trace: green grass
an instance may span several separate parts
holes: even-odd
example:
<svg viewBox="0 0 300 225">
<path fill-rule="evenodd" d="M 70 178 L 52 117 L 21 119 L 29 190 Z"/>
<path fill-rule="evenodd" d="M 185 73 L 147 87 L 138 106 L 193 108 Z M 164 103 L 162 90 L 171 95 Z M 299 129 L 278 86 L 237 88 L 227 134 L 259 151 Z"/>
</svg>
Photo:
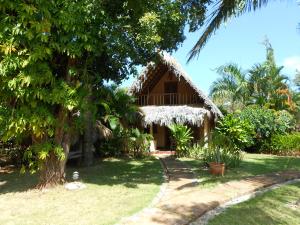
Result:
<svg viewBox="0 0 300 225">
<path fill-rule="evenodd" d="M 192 169 L 197 175 L 200 181 L 200 186 L 203 187 L 208 188 L 216 186 L 218 184 L 233 180 L 238 180 L 246 177 L 264 174 L 281 171 L 290 170 L 300 170 L 300 158 L 290 157 L 283 157 L 271 155 L 259 154 L 245 154 L 244 158 L 241 164 L 238 168 L 226 169 L 224 177 L 218 176 L 212 176 L 207 169 L 203 169 L 203 164 L 201 160 L 196 160 L 183 158 L 182 161 L 189 165 Z"/>
<path fill-rule="evenodd" d="M 47 190 L 42 192 L 34 189 L 30 189 L 37 181 L 37 176 L 21 175 L 17 172 L 10 174 L 0 174 L 0 224 L 18 225 L 37 224 L 58 225 L 75 224 L 82 225 L 113 224 L 119 221 L 123 217 L 131 215 L 145 207 L 150 203 L 157 193 L 163 180 L 161 168 L 159 161 L 154 159 L 136 160 L 110 159 L 99 162 L 96 166 L 78 169 L 82 181 L 86 184 L 87 188 L 82 190 L 70 191 L 66 190 L 62 186 Z M 69 175 L 77 169 L 68 168 Z"/>
<path fill-rule="evenodd" d="M 270 191 L 262 195 L 255 198 L 239 204 L 233 206 L 227 209 L 222 213 L 211 220 L 208 224 L 211 225 L 255 225 L 259 224 L 266 225 L 276 225 L 280 224 L 293 225 L 300 225 L 300 183 L 296 183 L 298 184 L 293 184 L 284 186 L 278 189 Z M 297 200 L 299 203 L 297 206 Z"/>
</svg>

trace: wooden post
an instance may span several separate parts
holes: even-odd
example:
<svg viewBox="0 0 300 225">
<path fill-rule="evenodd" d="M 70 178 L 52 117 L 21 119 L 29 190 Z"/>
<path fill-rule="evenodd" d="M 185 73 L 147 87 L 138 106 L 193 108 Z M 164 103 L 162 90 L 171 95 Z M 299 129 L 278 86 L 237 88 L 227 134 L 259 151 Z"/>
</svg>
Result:
<svg viewBox="0 0 300 225">
<path fill-rule="evenodd" d="M 204 125 L 204 139 L 205 147 L 208 147 L 209 139 L 210 139 L 209 134 L 210 136 L 209 131 L 209 122 L 208 118 L 209 120 L 208 116 L 205 116 L 204 119 L 204 123 L 203 121 Z"/>
<path fill-rule="evenodd" d="M 150 129 L 150 133 L 153 137 L 153 126 L 151 122 Z"/>
<path fill-rule="evenodd" d="M 151 140 L 150 145 L 150 152 L 156 151 L 156 147 L 155 140 Z M 150 129 L 150 133 L 153 137 L 153 125 L 151 122 Z"/>
</svg>

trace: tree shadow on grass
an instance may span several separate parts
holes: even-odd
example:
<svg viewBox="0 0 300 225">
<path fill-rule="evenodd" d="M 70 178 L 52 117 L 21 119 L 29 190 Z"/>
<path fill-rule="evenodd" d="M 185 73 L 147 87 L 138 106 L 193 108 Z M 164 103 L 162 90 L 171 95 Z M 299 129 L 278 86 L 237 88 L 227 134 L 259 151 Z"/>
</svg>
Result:
<svg viewBox="0 0 300 225">
<path fill-rule="evenodd" d="M 83 168 L 78 170 L 81 178 L 83 182 L 88 183 L 100 185 L 107 185 L 111 186 L 116 185 L 123 185 L 130 188 L 136 188 L 140 184 L 151 184 L 151 183 L 159 185 L 162 183 L 162 169 L 160 164 L 158 160 L 141 160 L 135 161 L 123 159 L 117 160 L 106 160 L 101 162 L 96 166 L 89 168 Z"/>
<path fill-rule="evenodd" d="M 232 206 L 212 220 L 209 224 L 238 225 L 242 220 L 244 225 L 245 224 L 253 225 L 258 224 L 270 225 L 281 224 L 299 224 L 295 221 L 300 217 L 300 205 L 298 209 L 294 209 L 290 208 L 289 204 L 299 200 L 300 188 L 300 183 L 296 183 L 285 186 L 278 189 L 267 192 L 262 195 L 256 197 L 245 202 Z"/>
<path fill-rule="evenodd" d="M 0 174 L 0 195 L 3 194 L 13 192 L 22 192 L 34 188 L 38 181 L 37 175 L 36 174 L 32 175 L 28 174 L 21 174 L 19 169 L 18 168 L 13 171 L 14 172 L 8 173 L 4 173 Z"/>
<path fill-rule="evenodd" d="M 137 188 L 139 184 L 154 184 L 159 185 L 163 182 L 162 175 L 162 169 L 158 160 L 150 159 L 137 160 L 121 159 L 106 159 L 108 160 L 99 161 L 93 166 L 85 168 L 81 167 L 67 167 L 67 180 L 72 182 L 72 175 L 74 171 L 78 171 L 82 182 L 99 185 L 107 185 L 111 186 L 116 185 L 123 185 L 128 188 Z M 0 174 L 0 195 L 3 194 L 13 192 L 23 192 L 31 189 L 35 187 L 38 181 L 38 174 L 22 174 L 17 170 L 8 174 Z"/>
</svg>

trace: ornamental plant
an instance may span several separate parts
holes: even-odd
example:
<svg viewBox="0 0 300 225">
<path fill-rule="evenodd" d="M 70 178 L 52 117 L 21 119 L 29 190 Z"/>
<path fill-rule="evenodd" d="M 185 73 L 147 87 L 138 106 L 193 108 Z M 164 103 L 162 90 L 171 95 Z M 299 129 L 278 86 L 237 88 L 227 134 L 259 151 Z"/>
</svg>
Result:
<svg viewBox="0 0 300 225">
<path fill-rule="evenodd" d="M 281 134 L 285 134 L 291 131 L 295 126 L 295 119 L 291 114 L 286 111 L 277 111 L 257 106 L 248 106 L 239 113 L 239 119 L 249 121 L 254 128 L 254 133 L 253 138 L 254 142 L 251 148 L 255 150 L 262 150 L 263 146 L 266 146 L 266 143 L 270 143 L 270 141 L 273 135 Z"/>
<path fill-rule="evenodd" d="M 229 145 L 238 150 L 243 150 L 248 146 L 249 146 L 254 143 L 252 137 L 254 133 L 254 128 L 248 120 L 243 120 L 239 118 L 239 117 L 232 114 L 228 114 L 222 118 L 217 122 L 216 131 L 217 133 L 226 137 L 230 140 L 228 144 Z"/>
<path fill-rule="evenodd" d="M 176 148 L 176 155 L 179 157 L 185 156 L 189 147 L 190 147 L 191 141 L 193 138 L 191 129 L 184 125 L 178 124 L 173 124 L 169 126 L 170 131 L 175 142 Z"/>
</svg>

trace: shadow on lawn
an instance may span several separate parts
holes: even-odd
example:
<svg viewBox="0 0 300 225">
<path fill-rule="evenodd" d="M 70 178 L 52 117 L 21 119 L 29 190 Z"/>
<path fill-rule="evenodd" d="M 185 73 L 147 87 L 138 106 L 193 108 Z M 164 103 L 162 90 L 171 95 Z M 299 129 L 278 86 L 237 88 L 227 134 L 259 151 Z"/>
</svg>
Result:
<svg viewBox="0 0 300 225">
<path fill-rule="evenodd" d="M 80 174 L 81 178 L 83 182 L 88 183 L 100 185 L 110 185 L 108 186 L 117 185 L 123 185 L 130 188 L 136 188 L 140 184 L 149 184 L 151 183 L 159 185 L 162 183 L 162 169 L 159 160 L 146 160 L 134 161 L 122 159 L 120 160 L 106 160 L 99 163 L 99 165 L 89 168 L 83 168 L 78 170 Z"/>
<path fill-rule="evenodd" d="M 289 191 L 278 191 L 271 193 L 267 193 L 262 196 L 259 196 L 251 200 L 251 205 L 247 202 L 241 203 L 228 208 L 225 212 L 220 214 L 212 224 L 232 225 L 249 224 L 247 225 L 265 224 L 263 225 L 288 224 L 285 217 L 294 218 L 300 218 L 300 211 L 292 210 L 284 210 L 284 216 L 282 216 L 283 208 L 277 209 L 277 207 L 270 209 L 270 206 L 286 207 L 287 203 L 298 199 L 300 189 L 300 183 L 290 185 Z M 168 202 L 159 206 L 161 211 L 159 215 L 152 218 L 152 222 L 162 224 L 187 224 L 187 222 L 191 222 L 197 219 L 208 211 L 218 207 L 220 204 L 216 199 L 205 203 L 198 203 L 192 202 L 188 205 L 181 202 L 174 202 L 170 205 Z M 164 216 L 170 214 L 177 215 L 173 217 Z M 289 194 L 290 191 L 294 194 Z M 265 195 L 268 197 L 265 199 Z M 263 198 L 263 204 L 261 201 Z"/>
<path fill-rule="evenodd" d="M 262 195 L 250 200 L 236 205 L 229 208 L 224 212 L 214 218 L 209 224 L 238 225 L 242 220 L 244 224 L 254 225 L 259 224 L 271 225 L 280 224 L 299 224 L 294 222 L 300 217 L 300 212 L 297 208 L 292 209 L 289 204 L 299 201 L 300 187 L 300 183 L 295 184 L 290 184 L 281 188 L 274 190 L 268 192 Z"/>
<path fill-rule="evenodd" d="M 198 174 L 198 178 L 201 180 L 200 185 L 213 185 L 217 183 L 224 183 L 229 181 L 243 179 L 252 176 L 266 174 L 270 173 L 275 172 L 290 170 L 300 170 L 300 158 L 286 157 L 275 157 L 271 158 L 263 155 L 259 158 L 254 158 L 246 159 L 241 163 L 239 167 L 235 168 L 226 169 L 224 177 L 217 176 L 213 176 L 210 174 L 208 169 L 203 169 L 200 162 L 195 160 L 188 162 L 189 165 L 193 167 L 195 173 Z"/>
<path fill-rule="evenodd" d="M 97 162 L 96 165 L 87 168 L 73 167 L 67 167 L 67 180 L 72 181 L 71 177 L 73 172 L 78 171 L 80 175 L 80 179 L 85 183 L 89 183 L 99 185 L 123 185 L 129 188 L 137 188 L 139 184 L 149 184 L 151 183 L 159 185 L 162 183 L 162 170 L 159 161 L 152 159 L 138 160 L 116 159 L 111 159 Z M 0 195 L 3 194 L 13 192 L 22 192 L 34 188 L 38 181 L 38 175 L 20 174 L 18 170 L 9 174 L 0 174 Z"/>
</svg>

